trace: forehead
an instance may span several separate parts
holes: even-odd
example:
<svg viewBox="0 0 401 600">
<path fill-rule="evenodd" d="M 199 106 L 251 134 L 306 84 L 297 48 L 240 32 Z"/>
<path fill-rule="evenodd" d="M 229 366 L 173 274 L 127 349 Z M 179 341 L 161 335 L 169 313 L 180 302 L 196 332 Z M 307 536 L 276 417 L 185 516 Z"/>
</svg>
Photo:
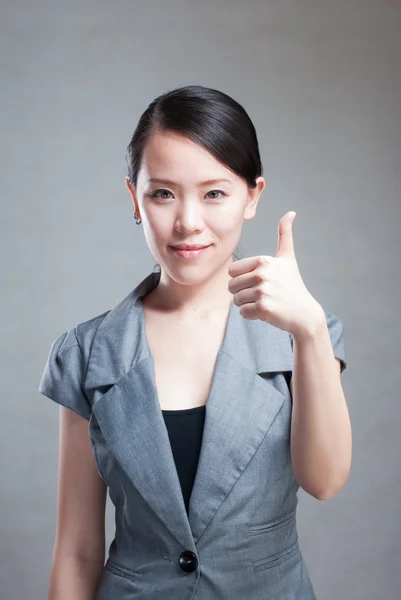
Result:
<svg viewBox="0 0 401 600">
<path fill-rule="evenodd" d="M 204 148 L 186 137 L 173 132 L 155 132 L 150 138 L 144 150 L 140 171 L 137 179 L 145 183 L 151 178 L 179 179 L 184 185 L 186 181 L 191 184 L 208 179 L 224 178 L 234 183 L 239 179 L 237 175 L 230 171 L 226 166 L 221 163 Z"/>
</svg>

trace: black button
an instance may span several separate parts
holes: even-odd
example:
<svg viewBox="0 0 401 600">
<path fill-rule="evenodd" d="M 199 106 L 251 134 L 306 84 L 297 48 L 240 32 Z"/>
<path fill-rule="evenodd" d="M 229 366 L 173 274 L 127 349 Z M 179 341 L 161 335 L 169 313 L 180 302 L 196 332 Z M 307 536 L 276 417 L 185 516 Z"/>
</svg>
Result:
<svg viewBox="0 0 401 600">
<path fill-rule="evenodd" d="M 192 572 L 197 569 L 198 561 L 196 556 L 192 551 L 186 550 L 180 555 L 179 560 L 179 564 L 182 570 L 186 572 Z"/>
</svg>

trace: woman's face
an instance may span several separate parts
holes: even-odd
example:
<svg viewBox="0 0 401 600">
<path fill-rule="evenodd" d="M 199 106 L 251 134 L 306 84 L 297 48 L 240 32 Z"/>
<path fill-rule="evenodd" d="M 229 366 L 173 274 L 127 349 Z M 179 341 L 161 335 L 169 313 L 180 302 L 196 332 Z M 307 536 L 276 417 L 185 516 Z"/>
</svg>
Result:
<svg viewBox="0 0 401 600">
<path fill-rule="evenodd" d="M 175 281 L 185 284 L 196 284 L 209 277 L 228 262 L 232 263 L 232 257 L 241 235 L 243 220 L 252 218 L 255 214 L 258 199 L 265 186 L 265 180 L 260 176 L 256 189 L 248 189 L 246 182 L 219 162 L 207 151 L 184 136 L 169 132 L 154 132 L 145 149 L 135 191 L 126 177 L 126 184 L 132 195 L 136 214 L 142 219 L 145 237 L 152 255 Z M 171 247 L 178 244 L 198 244 L 210 246 L 196 257 L 186 258 L 177 254 Z"/>
</svg>

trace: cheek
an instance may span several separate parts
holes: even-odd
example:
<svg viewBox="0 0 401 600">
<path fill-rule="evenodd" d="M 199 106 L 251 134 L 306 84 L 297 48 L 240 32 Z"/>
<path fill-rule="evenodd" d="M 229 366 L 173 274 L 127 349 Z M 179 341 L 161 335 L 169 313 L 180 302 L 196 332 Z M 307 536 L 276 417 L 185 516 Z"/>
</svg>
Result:
<svg viewBox="0 0 401 600">
<path fill-rule="evenodd" d="M 210 229 L 221 239 L 232 239 L 238 236 L 241 232 L 243 221 L 243 211 L 237 209 L 233 211 L 232 207 L 225 207 L 224 210 L 219 211 L 210 216 L 207 223 Z"/>
<path fill-rule="evenodd" d="M 146 214 L 146 218 L 144 224 L 144 231 L 146 239 L 153 244 L 159 243 L 171 237 L 171 229 L 173 224 L 169 215 L 165 213 L 162 215 L 156 211 L 148 210 Z"/>
<path fill-rule="evenodd" d="M 166 227 L 165 223 L 161 220 L 152 219 L 152 216 L 146 215 L 146 218 L 142 221 L 143 233 L 147 244 L 149 249 L 155 258 L 156 260 L 160 260 L 160 251 L 165 242 L 169 238 L 165 231 Z"/>
</svg>

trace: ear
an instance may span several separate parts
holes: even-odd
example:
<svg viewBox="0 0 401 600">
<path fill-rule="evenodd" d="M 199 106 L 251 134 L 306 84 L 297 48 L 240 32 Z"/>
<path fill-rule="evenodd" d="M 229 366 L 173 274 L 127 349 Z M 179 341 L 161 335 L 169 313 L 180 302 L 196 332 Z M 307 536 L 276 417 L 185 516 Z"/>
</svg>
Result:
<svg viewBox="0 0 401 600">
<path fill-rule="evenodd" d="M 248 188 L 248 197 L 246 207 L 244 213 L 244 220 L 248 220 L 254 217 L 256 213 L 257 206 L 260 196 L 266 185 L 266 180 L 262 176 L 256 179 L 256 188 Z"/>
<path fill-rule="evenodd" d="M 131 195 L 134 207 L 134 211 L 140 218 L 140 213 L 139 206 L 137 201 L 136 192 L 132 186 L 131 182 L 128 176 L 126 176 L 125 179 L 125 184 Z"/>
</svg>

